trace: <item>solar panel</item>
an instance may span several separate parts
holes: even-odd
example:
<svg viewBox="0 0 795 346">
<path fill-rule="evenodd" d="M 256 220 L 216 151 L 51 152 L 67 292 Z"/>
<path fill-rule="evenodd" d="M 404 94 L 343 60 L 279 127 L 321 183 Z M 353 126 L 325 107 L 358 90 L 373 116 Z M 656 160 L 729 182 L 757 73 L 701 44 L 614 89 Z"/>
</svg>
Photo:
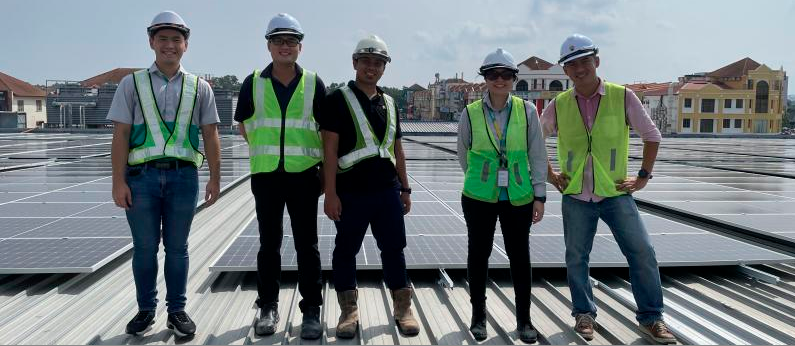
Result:
<svg viewBox="0 0 795 346">
<path fill-rule="evenodd" d="M 92 237 L 108 238 L 115 237 L 131 237 L 130 229 L 126 218 L 68 218 L 61 219 L 36 229 L 18 235 L 14 238 L 69 238 Z"/>
<path fill-rule="evenodd" d="M 6 274 L 13 273 L 38 273 L 42 272 L 55 273 L 92 272 L 132 247 L 132 240 L 128 238 L 79 238 L 77 239 L 6 239 L 0 242 L 0 273 Z"/>
<path fill-rule="evenodd" d="M 57 218 L 25 218 L 3 217 L 0 220 L 0 238 L 9 238 L 16 235 L 58 220 Z"/>
</svg>

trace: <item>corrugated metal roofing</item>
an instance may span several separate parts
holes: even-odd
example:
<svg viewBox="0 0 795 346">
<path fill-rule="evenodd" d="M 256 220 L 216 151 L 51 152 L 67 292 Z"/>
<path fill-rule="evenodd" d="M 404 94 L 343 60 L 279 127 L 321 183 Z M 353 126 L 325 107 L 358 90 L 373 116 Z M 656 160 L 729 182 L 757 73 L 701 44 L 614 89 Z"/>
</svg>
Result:
<svg viewBox="0 0 795 346">
<path fill-rule="evenodd" d="M 0 278 L 0 344 L 115 344 L 192 343 L 201 344 L 308 343 L 299 339 L 301 315 L 297 305 L 299 298 L 294 273 L 284 273 L 279 307 L 282 318 L 277 334 L 262 339 L 254 335 L 256 284 L 254 273 L 211 273 L 206 268 L 233 236 L 254 213 L 249 183 L 245 183 L 230 192 L 217 204 L 197 214 L 190 240 L 191 252 L 187 310 L 199 326 L 197 335 L 192 340 L 177 340 L 165 326 L 165 309 L 161 307 L 153 330 L 143 337 L 124 335 L 124 325 L 136 312 L 135 293 L 128 253 L 93 274 L 69 275 L 8 275 Z M 780 278 L 777 283 L 760 281 L 735 267 L 687 268 L 663 268 L 667 320 L 682 342 L 704 344 L 795 344 L 795 266 L 780 264 L 755 266 L 753 275 L 761 279 Z M 331 344 L 475 344 L 468 331 L 470 309 L 464 270 L 448 271 L 453 287 L 441 285 L 439 271 L 409 271 L 416 293 L 413 302 L 415 312 L 423 326 L 419 336 L 408 338 L 397 333 L 391 314 L 391 299 L 378 271 L 360 272 L 361 337 L 351 341 L 334 339 L 334 329 L 339 312 L 332 283 L 325 277 L 323 320 L 326 332 L 319 342 Z M 600 312 L 597 320 L 600 325 L 592 344 L 651 343 L 636 329 L 626 269 L 596 269 L 591 273 L 596 283 L 594 290 Z M 541 343 L 562 344 L 587 344 L 570 328 L 574 321 L 569 315 L 569 295 L 564 271 L 536 268 L 534 275 L 532 321 L 541 334 Z M 505 270 L 492 270 L 488 287 L 489 335 L 486 344 L 508 344 L 521 343 L 516 336 L 512 286 Z M 158 283 L 161 298 L 166 287 L 161 273 Z"/>
</svg>

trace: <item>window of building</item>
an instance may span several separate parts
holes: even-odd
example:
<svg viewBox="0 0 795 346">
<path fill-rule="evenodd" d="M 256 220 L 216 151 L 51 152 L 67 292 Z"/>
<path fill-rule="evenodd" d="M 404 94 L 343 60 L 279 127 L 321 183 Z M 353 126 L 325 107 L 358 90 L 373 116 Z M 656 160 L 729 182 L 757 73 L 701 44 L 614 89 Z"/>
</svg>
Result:
<svg viewBox="0 0 795 346">
<path fill-rule="evenodd" d="M 743 104 L 744 99 L 736 99 L 735 102 L 735 107 L 741 109 L 744 107 Z"/>
<path fill-rule="evenodd" d="M 752 79 L 748 79 L 747 85 L 747 89 L 752 90 L 754 84 Z"/>
<path fill-rule="evenodd" d="M 714 119 L 701 119 L 700 122 L 699 132 L 704 133 L 710 133 L 714 132 Z"/>
<path fill-rule="evenodd" d="M 691 126 L 691 119 L 685 118 L 684 120 L 683 118 L 682 127 L 685 128 L 690 128 Z"/>
<path fill-rule="evenodd" d="M 18 107 L 17 112 L 24 112 L 24 100 L 18 100 Z"/>
<path fill-rule="evenodd" d="M 525 80 L 521 80 L 517 83 L 516 88 L 516 90 L 519 91 L 528 91 L 528 84 Z"/>
<path fill-rule="evenodd" d="M 685 98 L 684 101 L 684 108 L 692 108 L 692 99 L 690 98 Z"/>
<path fill-rule="evenodd" d="M 731 119 L 723 119 L 723 128 L 731 128 Z"/>
<path fill-rule="evenodd" d="M 533 79 L 532 88 L 533 90 L 537 90 L 538 88 L 538 81 L 537 79 Z"/>
<path fill-rule="evenodd" d="M 36 100 L 36 110 L 37 112 L 41 112 L 42 110 L 42 101 L 40 100 Z"/>
<path fill-rule="evenodd" d="M 549 86 L 549 90 L 552 91 L 563 91 L 563 86 L 561 82 L 557 80 L 553 80 L 555 81 L 550 82 Z"/>
<path fill-rule="evenodd" d="M 701 112 L 704 113 L 714 113 L 715 111 L 715 99 L 702 99 L 701 104 Z"/>
<path fill-rule="evenodd" d="M 734 122 L 734 127 L 737 128 L 742 128 L 742 119 L 735 119 Z"/>
<path fill-rule="evenodd" d="M 732 108 L 732 100 L 730 99 L 725 99 L 724 102 L 724 109 Z"/>
<path fill-rule="evenodd" d="M 769 87 L 768 83 L 765 81 L 761 81 L 756 84 L 756 98 L 755 96 L 756 102 L 755 113 L 768 113 Z"/>
<path fill-rule="evenodd" d="M 541 89 L 544 90 L 546 89 L 546 80 L 544 79 L 542 79 Z"/>
<path fill-rule="evenodd" d="M 776 80 L 774 84 L 774 90 L 780 90 L 781 86 L 781 82 L 780 80 Z"/>
</svg>

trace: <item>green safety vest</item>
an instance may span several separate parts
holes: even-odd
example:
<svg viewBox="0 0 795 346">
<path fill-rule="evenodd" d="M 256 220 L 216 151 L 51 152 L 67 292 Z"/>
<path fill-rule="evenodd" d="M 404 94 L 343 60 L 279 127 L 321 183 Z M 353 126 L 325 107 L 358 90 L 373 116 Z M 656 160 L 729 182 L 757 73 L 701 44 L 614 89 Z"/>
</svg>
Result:
<svg viewBox="0 0 795 346">
<path fill-rule="evenodd" d="M 612 197 L 627 193 L 616 189 L 616 182 L 623 181 L 627 176 L 629 128 L 626 122 L 625 99 L 625 87 L 604 81 L 605 93 L 601 98 L 594 123 L 589 132 L 580 113 L 573 88 L 558 95 L 555 100 L 558 136 L 557 156 L 561 171 L 572 179 L 563 194 L 582 194 L 583 175 L 588 156 L 592 157 L 594 194 L 603 197 Z"/>
<path fill-rule="evenodd" d="M 345 99 L 354 122 L 357 136 L 357 140 L 354 148 L 347 154 L 338 159 L 338 171 L 342 172 L 346 171 L 352 167 L 357 163 L 369 158 L 377 156 L 384 158 L 388 158 L 394 165 L 395 161 L 394 146 L 397 126 L 396 123 L 397 116 L 395 112 L 394 99 L 387 94 L 383 94 L 387 111 L 387 122 L 386 133 L 382 142 L 378 144 L 378 140 L 373 134 L 373 130 L 361 106 L 352 90 L 347 85 L 340 88 Z"/>
<path fill-rule="evenodd" d="M 191 162 L 198 168 L 203 164 L 204 156 L 198 150 L 198 129 L 192 122 L 194 107 L 197 99 L 198 77 L 184 72 L 180 100 L 174 123 L 173 130 L 169 130 L 168 126 L 164 123 L 155 99 L 149 71 L 145 70 L 140 70 L 133 73 L 134 83 L 145 122 L 145 127 L 134 127 L 130 137 L 131 148 L 128 157 L 128 165 L 137 165 L 150 161 L 165 158 L 174 158 Z M 139 144 L 133 142 L 142 137 L 146 138 Z M 145 132 L 143 136 L 137 133 L 138 131 Z M 191 137 L 196 137 L 193 141 Z"/>
<path fill-rule="evenodd" d="M 314 72 L 303 69 L 303 73 L 286 109 L 286 113 L 282 115 L 281 109 L 270 78 L 261 78 L 259 69 L 253 72 L 253 85 L 254 115 L 243 122 L 246 130 L 249 148 L 251 173 L 274 172 L 278 167 L 279 161 L 283 159 L 285 172 L 300 172 L 310 168 L 322 161 L 323 155 L 322 144 L 318 126 L 313 113 L 313 104 L 315 92 L 316 76 Z M 284 136 L 283 148 L 281 141 L 282 132 Z"/>
<path fill-rule="evenodd" d="M 496 203 L 499 197 L 498 172 L 500 165 L 499 143 L 488 127 L 488 121 L 484 113 L 482 99 L 467 105 L 467 112 L 471 128 L 471 147 L 467 152 L 467 169 L 465 175 L 463 194 L 468 197 L 485 202 Z M 520 98 L 511 95 L 512 108 L 504 134 L 506 143 L 505 158 L 507 162 L 508 180 L 507 190 L 509 199 L 512 205 L 519 206 L 524 205 L 533 201 L 534 195 L 529 169 L 528 154 L 527 122 L 524 101 Z"/>
</svg>

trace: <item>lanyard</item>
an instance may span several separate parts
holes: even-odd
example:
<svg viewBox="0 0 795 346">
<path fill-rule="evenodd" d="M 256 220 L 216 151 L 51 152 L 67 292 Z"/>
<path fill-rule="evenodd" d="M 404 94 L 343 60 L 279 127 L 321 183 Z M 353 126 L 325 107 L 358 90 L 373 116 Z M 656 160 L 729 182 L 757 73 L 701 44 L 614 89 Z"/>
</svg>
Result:
<svg viewBox="0 0 795 346">
<path fill-rule="evenodd" d="M 506 139 L 505 130 L 507 130 L 507 121 L 505 127 L 501 129 L 494 114 L 493 110 L 489 107 L 484 107 L 487 109 L 489 117 L 492 123 L 494 130 L 496 138 L 498 139 L 499 145 L 498 151 L 501 153 L 504 152 L 506 145 Z M 512 102 L 508 102 L 507 109 L 507 116 L 509 119 L 512 109 Z"/>
</svg>

